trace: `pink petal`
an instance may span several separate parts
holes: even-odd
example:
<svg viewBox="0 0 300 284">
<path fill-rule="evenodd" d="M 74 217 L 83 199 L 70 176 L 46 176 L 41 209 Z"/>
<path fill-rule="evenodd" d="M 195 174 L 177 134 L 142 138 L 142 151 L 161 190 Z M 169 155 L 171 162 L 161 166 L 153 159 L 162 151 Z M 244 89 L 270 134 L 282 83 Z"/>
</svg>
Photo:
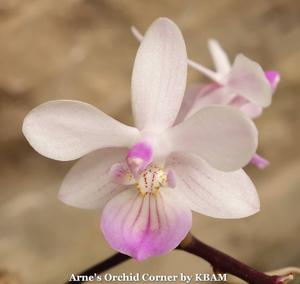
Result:
<svg viewBox="0 0 300 284">
<path fill-rule="evenodd" d="M 271 101 L 272 93 L 271 87 L 260 65 L 241 54 L 236 57 L 232 69 L 229 75 L 227 85 L 232 91 L 234 93 L 244 97 L 251 102 L 256 104 L 262 107 L 266 107 L 270 105 Z"/>
<path fill-rule="evenodd" d="M 119 184 L 112 182 L 111 177 L 109 174 L 112 165 L 124 160 L 126 156 L 126 150 L 122 149 L 106 148 L 108 149 L 103 149 L 90 153 L 78 161 L 71 169 L 66 176 L 61 186 L 59 193 L 59 199 L 67 204 L 75 207 L 89 209 L 98 208 L 102 208 L 106 203 L 109 200 L 115 195 L 124 189 L 124 186 L 120 186 Z"/>
<path fill-rule="evenodd" d="M 102 214 L 101 227 L 105 238 L 112 248 L 123 253 L 131 256 L 138 260 L 143 260 L 152 256 L 157 256 L 168 252 L 177 247 L 182 240 L 191 228 L 192 220 L 191 211 L 182 200 L 178 199 L 173 189 L 163 188 L 156 196 L 152 194 L 141 195 L 136 189 L 130 189 L 125 191 L 118 195 L 108 202 L 104 209 Z"/>
<path fill-rule="evenodd" d="M 33 148 L 42 155 L 53 159 L 65 161 L 77 159 L 88 153 L 100 148 L 111 147 L 127 147 L 133 144 L 138 134 L 138 130 L 132 127 L 129 127 L 117 121 L 91 105 L 79 101 L 59 100 L 45 103 L 35 108 L 25 117 L 23 125 L 23 133 Z"/>
<path fill-rule="evenodd" d="M 265 169 L 270 164 L 268 160 L 267 160 L 261 156 L 257 154 L 254 154 L 251 159 L 250 163 L 254 165 L 258 168 L 261 169 Z"/>
<path fill-rule="evenodd" d="M 169 127 L 173 124 L 179 110 L 184 94 L 186 84 L 187 68 L 187 59 L 185 43 L 179 29 L 173 22 L 166 18 L 160 18 L 153 23 L 145 34 L 144 38 L 139 47 L 135 61 L 132 78 L 132 106 L 136 124 L 140 130 L 160 131 Z"/>
<path fill-rule="evenodd" d="M 270 70 L 269 71 L 265 71 L 265 75 L 269 82 L 271 86 L 272 90 L 273 94 L 274 93 L 280 80 L 280 75 L 278 71 L 274 71 Z"/>
<path fill-rule="evenodd" d="M 162 138 L 170 142 L 170 152 L 175 151 L 182 151 L 196 154 L 203 158 L 212 166 L 219 170 L 230 171 L 241 168 L 249 162 L 257 147 L 257 131 L 253 122 L 241 112 L 232 107 L 226 106 L 213 106 L 204 108 L 200 110 L 190 118 L 170 129 L 167 132 Z"/>
<path fill-rule="evenodd" d="M 194 155 L 182 153 L 175 153 L 168 158 L 167 165 L 174 170 L 177 186 L 175 190 L 183 196 L 188 202 L 191 209 L 205 215 L 217 218 L 241 218 L 249 216 L 259 211 L 259 199 L 255 187 L 250 179 L 243 170 L 239 170 L 232 172 L 225 172 L 219 171 L 213 168 L 202 159 Z"/>
<path fill-rule="evenodd" d="M 213 39 L 210 39 L 208 42 L 208 47 L 213 59 L 217 72 L 224 75 L 230 72 L 231 66 L 230 62 L 226 53 L 220 45 L 219 42 Z"/>
</svg>

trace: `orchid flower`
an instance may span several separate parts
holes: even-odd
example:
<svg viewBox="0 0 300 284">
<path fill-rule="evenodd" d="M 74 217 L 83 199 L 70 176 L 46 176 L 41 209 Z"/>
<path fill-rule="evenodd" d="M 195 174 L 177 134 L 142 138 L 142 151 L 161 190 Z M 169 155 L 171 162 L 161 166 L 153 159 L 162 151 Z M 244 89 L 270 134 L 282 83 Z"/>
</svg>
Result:
<svg viewBox="0 0 300 284">
<path fill-rule="evenodd" d="M 170 19 L 160 18 L 150 26 L 137 52 L 132 75 L 132 106 L 136 127 L 125 126 L 91 105 L 77 101 L 62 100 L 46 102 L 32 110 L 26 117 L 23 124 L 23 133 L 33 148 L 46 157 L 62 161 L 81 159 L 77 161 L 65 178 L 59 192 L 59 198 L 65 203 L 72 206 L 89 209 L 102 208 L 101 227 L 105 238 L 112 248 L 140 260 L 166 253 L 178 246 L 190 229 L 192 224 L 191 210 L 217 218 L 242 218 L 256 213 L 259 209 L 259 200 L 254 186 L 250 179 L 241 168 L 247 164 L 257 147 L 257 131 L 252 121 L 241 112 L 229 106 L 216 106 L 204 108 L 180 124 L 173 126 L 182 102 L 186 85 L 187 67 L 187 59 L 185 43 L 177 26 Z"/>
<path fill-rule="evenodd" d="M 216 40 L 211 39 L 208 43 L 209 49 L 213 59 L 216 68 L 216 72 L 210 70 L 196 62 L 189 60 L 189 65 L 202 73 L 214 81 L 214 83 L 201 86 L 197 89 L 193 86 L 193 92 L 196 92 L 199 98 L 194 104 L 188 115 L 190 115 L 195 112 L 200 108 L 208 105 L 217 104 L 222 104 L 235 106 L 247 114 L 249 117 L 254 118 L 258 116 L 262 113 L 262 109 L 270 105 L 272 95 L 275 91 L 280 78 L 278 71 L 263 71 L 259 64 L 253 61 L 241 54 L 237 55 L 232 66 L 229 61 L 228 56 Z"/>
<path fill-rule="evenodd" d="M 184 99 L 183 104 L 176 121 L 179 122 L 196 112 L 201 108 L 209 105 L 216 104 L 230 105 L 236 107 L 253 119 L 261 115 L 263 108 L 268 106 L 271 102 L 271 98 L 276 89 L 280 79 L 280 74 L 276 71 L 263 71 L 259 64 L 253 61 L 241 54 L 237 55 L 232 67 L 227 55 L 220 45 L 216 40 L 211 39 L 208 43 L 209 49 L 213 59 L 216 68 L 216 72 L 209 70 L 205 67 L 189 59 L 190 66 L 201 72 L 216 82 L 197 87 L 195 86 L 188 90 Z M 262 170 L 269 165 L 269 162 L 264 158 L 256 153 L 253 156 L 250 162 Z"/>
</svg>

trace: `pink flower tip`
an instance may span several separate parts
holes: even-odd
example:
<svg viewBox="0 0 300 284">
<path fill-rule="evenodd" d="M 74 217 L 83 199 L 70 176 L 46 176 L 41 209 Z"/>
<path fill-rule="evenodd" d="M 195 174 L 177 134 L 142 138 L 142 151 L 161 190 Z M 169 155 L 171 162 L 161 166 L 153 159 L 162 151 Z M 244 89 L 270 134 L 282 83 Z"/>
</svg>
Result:
<svg viewBox="0 0 300 284">
<path fill-rule="evenodd" d="M 268 160 L 264 159 L 264 158 L 257 154 L 254 154 L 251 159 L 250 163 L 254 165 L 258 168 L 261 169 L 265 169 L 270 164 Z"/>
<path fill-rule="evenodd" d="M 265 75 L 268 80 L 270 84 L 272 89 L 272 93 L 274 93 L 280 80 L 280 75 L 278 71 L 268 70 L 269 71 L 265 71 Z"/>
</svg>

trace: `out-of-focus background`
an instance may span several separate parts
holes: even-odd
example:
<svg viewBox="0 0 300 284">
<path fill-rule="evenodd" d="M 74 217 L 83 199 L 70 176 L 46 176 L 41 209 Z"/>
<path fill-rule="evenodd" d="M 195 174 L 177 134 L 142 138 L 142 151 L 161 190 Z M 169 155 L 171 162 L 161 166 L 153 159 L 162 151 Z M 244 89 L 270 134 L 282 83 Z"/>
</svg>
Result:
<svg viewBox="0 0 300 284">
<path fill-rule="evenodd" d="M 300 265 L 300 151 L 299 146 L 300 130 L 300 82 L 299 77 L 300 55 L 300 2 L 296 0 L 243 1 L 239 0 L 196 0 L 192 1 L 172 0 L 151 1 L 141 0 L 0 0 L 0 221 L 0 283 L 59 284 L 75 273 L 111 255 L 113 251 L 105 242 L 99 228 L 99 212 L 81 210 L 64 205 L 56 197 L 61 181 L 72 164 L 50 160 L 39 155 L 29 146 L 21 132 L 22 119 L 31 109 L 43 102 L 55 99 L 77 99 L 93 104 L 102 110 L 125 123 L 132 123 L 130 104 L 130 85 L 132 66 L 138 44 L 129 31 L 133 23 L 143 31 L 158 16 L 169 16 L 181 28 L 187 44 L 189 57 L 212 68 L 212 62 L 207 49 L 207 40 L 211 37 L 218 39 L 232 59 L 239 51 L 261 64 L 263 68 L 279 70 L 282 78 L 272 104 L 257 121 L 260 137 L 259 152 L 271 161 L 271 166 L 262 172 L 250 166 L 246 169 L 257 186 L 261 199 L 261 210 L 259 214 L 243 220 L 218 220 L 195 214 L 192 232 L 199 238 L 263 271 L 290 265 Z M 141 262 L 130 261 L 112 270 L 113 273 L 126 272 L 145 272 L 160 274 L 207 272 L 211 269 L 204 261 L 182 252 L 175 251 L 164 256 Z M 189 82 L 205 80 L 200 74 L 190 69 Z"/>
</svg>

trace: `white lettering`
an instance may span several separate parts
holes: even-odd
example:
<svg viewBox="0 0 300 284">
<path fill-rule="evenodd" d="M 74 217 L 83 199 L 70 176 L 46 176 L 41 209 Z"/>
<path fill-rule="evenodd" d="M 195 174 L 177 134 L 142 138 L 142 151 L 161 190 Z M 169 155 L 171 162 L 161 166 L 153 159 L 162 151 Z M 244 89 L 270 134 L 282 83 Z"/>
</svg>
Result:
<svg viewBox="0 0 300 284">
<path fill-rule="evenodd" d="M 227 274 L 217 274 L 218 276 L 218 281 L 227 281 Z"/>
<path fill-rule="evenodd" d="M 69 281 L 73 281 L 77 282 L 75 281 L 81 282 L 79 281 L 84 282 L 92 281 L 94 280 L 94 276 L 90 275 L 91 276 L 85 275 L 78 275 L 72 274 L 69 280 Z"/>
<path fill-rule="evenodd" d="M 178 279 L 178 275 L 151 275 L 147 273 L 146 273 L 142 275 L 142 279 L 143 281 L 158 282 L 174 282 Z"/>
<path fill-rule="evenodd" d="M 183 273 L 180 273 L 180 281 L 187 283 L 191 283 L 193 276 L 187 275 Z"/>
<path fill-rule="evenodd" d="M 201 282 L 206 281 L 212 282 L 227 281 L 227 275 L 225 274 L 204 274 L 198 273 L 200 274 L 195 274 L 195 281 Z"/>
</svg>

